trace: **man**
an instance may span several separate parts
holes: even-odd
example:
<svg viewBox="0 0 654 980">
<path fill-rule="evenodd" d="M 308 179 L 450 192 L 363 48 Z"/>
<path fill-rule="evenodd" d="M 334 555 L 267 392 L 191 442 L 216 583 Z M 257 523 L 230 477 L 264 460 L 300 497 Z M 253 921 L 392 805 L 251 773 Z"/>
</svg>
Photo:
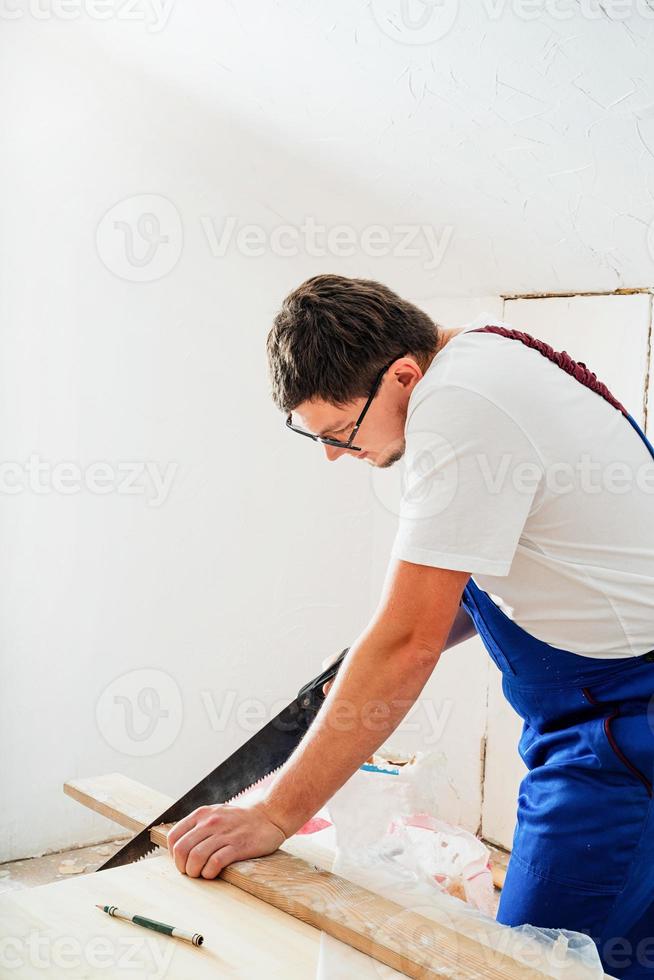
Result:
<svg viewBox="0 0 654 980">
<path fill-rule="evenodd" d="M 213 878 L 230 862 L 271 852 L 306 822 L 391 734 L 423 689 L 443 650 L 477 630 L 504 677 L 504 693 L 525 722 L 519 749 L 530 771 L 521 785 L 513 850 L 497 918 L 502 922 L 586 931 L 594 938 L 608 972 L 621 977 L 654 976 L 654 740 L 647 713 L 654 690 L 654 528 L 651 505 L 654 451 L 632 418 L 586 367 L 503 324 L 444 331 L 414 306 L 378 283 L 326 275 L 310 279 L 286 298 L 266 342 L 274 400 L 287 417 L 287 429 L 321 442 L 329 461 L 348 455 L 376 467 L 388 467 L 406 454 L 407 485 L 384 591 L 370 624 L 352 646 L 312 728 L 259 804 L 203 806 L 176 825 L 168 840 L 178 868 L 189 875 Z M 356 721 L 343 732 L 343 709 Z"/>
</svg>

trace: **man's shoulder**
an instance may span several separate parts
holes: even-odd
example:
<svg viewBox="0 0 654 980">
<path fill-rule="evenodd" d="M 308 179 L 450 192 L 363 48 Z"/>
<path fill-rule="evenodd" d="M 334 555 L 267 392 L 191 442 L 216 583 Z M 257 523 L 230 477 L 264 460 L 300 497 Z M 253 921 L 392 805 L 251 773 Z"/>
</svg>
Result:
<svg viewBox="0 0 654 980">
<path fill-rule="evenodd" d="M 558 373 L 566 378 L 565 372 L 549 373 L 547 383 L 543 372 L 550 368 L 556 372 L 556 368 L 538 353 L 517 340 L 488 332 L 481 332 L 474 326 L 453 337 L 444 350 L 435 358 L 414 390 L 409 403 L 409 418 L 421 404 L 430 401 L 441 410 L 449 402 L 458 404 L 467 392 L 490 403 L 511 415 L 529 413 L 539 386 L 546 384 L 558 386 Z M 497 320 L 491 323 L 511 329 L 510 325 Z"/>
</svg>

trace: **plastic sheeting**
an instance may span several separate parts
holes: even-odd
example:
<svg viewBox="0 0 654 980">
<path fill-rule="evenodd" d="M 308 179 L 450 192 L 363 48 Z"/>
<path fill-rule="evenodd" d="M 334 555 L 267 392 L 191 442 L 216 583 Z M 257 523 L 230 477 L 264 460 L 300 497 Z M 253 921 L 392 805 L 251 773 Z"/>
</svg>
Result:
<svg viewBox="0 0 654 980">
<path fill-rule="evenodd" d="M 439 780 L 431 778 L 435 758 L 427 756 L 393 774 L 359 770 L 331 800 L 328 809 L 337 836 L 334 872 L 436 923 L 473 938 L 483 945 L 488 964 L 497 964 L 498 955 L 507 954 L 557 980 L 596 980 L 604 975 L 595 945 L 586 935 L 569 931 L 540 929 L 527 925 L 513 928 L 497 924 L 494 917 L 468 904 L 475 896 L 466 892 L 467 903 L 449 893 L 457 882 L 465 888 L 464 881 L 476 870 L 483 872 L 483 843 L 475 852 L 465 831 L 436 821 L 430 824 L 429 813 L 437 808 L 431 795 Z M 327 935 L 322 934 L 317 980 L 389 980 L 403 975 Z M 451 850 L 446 859 L 447 874 L 440 882 L 434 874 L 434 840 L 428 841 L 424 834 L 441 834 L 442 850 Z M 447 978 L 473 977 L 462 968 L 431 967 Z M 419 823 L 427 824 L 418 838 L 408 829 L 420 813 Z M 484 904 L 484 888 L 476 894 L 478 904 Z M 457 833 L 462 846 L 456 846 Z"/>
</svg>

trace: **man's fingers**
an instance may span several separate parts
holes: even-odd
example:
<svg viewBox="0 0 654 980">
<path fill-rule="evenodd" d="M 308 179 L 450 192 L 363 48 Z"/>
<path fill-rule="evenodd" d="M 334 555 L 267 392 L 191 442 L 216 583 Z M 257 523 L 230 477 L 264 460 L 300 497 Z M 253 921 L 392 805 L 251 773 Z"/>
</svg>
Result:
<svg viewBox="0 0 654 980">
<path fill-rule="evenodd" d="M 168 833 L 167 840 L 169 852 L 172 854 L 173 848 L 177 841 L 195 826 L 205 813 L 208 812 L 208 807 L 200 807 L 175 824 Z"/>
<path fill-rule="evenodd" d="M 201 876 L 206 879 L 215 879 L 225 867 L 238 859 L 238 853 L 232 845 L 227 845 L 222 847 L 211 855 L 205 864 L 201 872 Z"/>
<path fill-rule="evenodd" d="M 199 826 L 192 829 L 185 834 L 173 845 L 172 854 L 176 867 L 180 873 L 186 873 L 186 867 L 189 853 L 195 846 L 211 836 L 213 832 L 211 827 L 207 826 Z"/>
<path fill-rule="evenodd" d="M 205 839 L 193 846 L 188 854 L 186 859 L 185 872 L 188 877 L 199 877 L 207 862 L 215 852 L 225 848 L 228 842 L 224 836 L 218 837 L 215 833 L 210 837 Z"/>
<path fill-rule="evenodd" d="M 215 878 L 225 866 L 235 861 L 249 857 L 272 853 L 284 838 L 284 832 L 270 821 L 263 806 L 240 807 L 218 804 L 202 807 L 177 824 L 169 836 L 169 845 L 177 870 L 191 877 Z"/>
<path fill-rule="evenodd" d="M 327 682 L 322 686 L 322 690 L 324 695 L 327 695 L 332 686 L 334 682 L 333 680 Z"/>
</svg>

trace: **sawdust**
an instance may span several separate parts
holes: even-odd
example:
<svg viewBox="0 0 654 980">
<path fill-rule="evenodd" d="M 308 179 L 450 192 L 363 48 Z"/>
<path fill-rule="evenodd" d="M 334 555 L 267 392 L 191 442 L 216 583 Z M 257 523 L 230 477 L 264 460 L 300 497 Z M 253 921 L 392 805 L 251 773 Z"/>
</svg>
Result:
<svg viewBox="0 0 654 980">
<path fill-rule="evenodd" d="M 58 873 L 62 875 L 70 875 L 83 873 L 89 866 L 88 863 L 82 863 L 72 859 L 68 859 L 61 862 L 58 867 Z"/>
</svg>

